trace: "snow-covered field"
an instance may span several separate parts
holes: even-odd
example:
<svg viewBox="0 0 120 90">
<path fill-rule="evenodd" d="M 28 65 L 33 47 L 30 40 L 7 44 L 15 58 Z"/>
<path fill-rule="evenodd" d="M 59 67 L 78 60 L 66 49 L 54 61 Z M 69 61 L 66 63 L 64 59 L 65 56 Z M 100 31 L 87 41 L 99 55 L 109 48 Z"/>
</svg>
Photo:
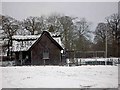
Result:
<svg viewBox="0 0 120 90">
<path fill-rule="evenodd" d="M 22 67 L 18 66 L 14 67 L 2 67 L 2 88 L 117 88 L 118 86 L 118 66 L 77 66 L 71 67 L 63 66 L 21 66 Z"/>
</svg>

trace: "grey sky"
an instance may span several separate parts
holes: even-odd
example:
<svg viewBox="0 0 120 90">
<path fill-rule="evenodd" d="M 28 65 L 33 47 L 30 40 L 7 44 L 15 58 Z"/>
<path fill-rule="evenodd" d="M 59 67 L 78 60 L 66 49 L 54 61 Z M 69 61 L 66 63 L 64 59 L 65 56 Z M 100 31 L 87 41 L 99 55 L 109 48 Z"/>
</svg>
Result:
<svg viewBox="0 0 120 90">
<path fill-rule="evenodd" d="M 103 22 L 105 21 L 105 17 L 106 17 L 114 13 L 117 13 L 118 11 L 118 3 L 116 2 L 62 2 L 64 3 L 60 2 L 43 2 L 45 3 L 41 2 L 15 2 L 17 3 L 13 2 L 3 2 L 2 5 L 2 14 L 11 16 L 19 20 L 25 19 L 25 18 L 29 16 L 33 16 L 50 15 L 52 13 L 58 13 L 80 18 L 84 17 L 89 21 L 93 23 L 93 27 L 95 27 L 99 22 Z"/>
</svg>

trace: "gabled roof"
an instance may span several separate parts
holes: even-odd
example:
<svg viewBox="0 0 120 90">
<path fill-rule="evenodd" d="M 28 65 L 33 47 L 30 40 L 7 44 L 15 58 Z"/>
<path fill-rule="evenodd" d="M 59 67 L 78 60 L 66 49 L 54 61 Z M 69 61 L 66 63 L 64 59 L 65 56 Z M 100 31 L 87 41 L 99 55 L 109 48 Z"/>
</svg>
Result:
<svg viewBox="0 0 120 90">
<path fill-rule="evenodd" d="M 53 38 L 48 31 L 43 31 L 43 32 L 39 38 L 37 40 L 30 48 L 29 50 L 33 48 L 41 39 L 44 34 L 57 46 L 60 50 L 64 50 L 63 49 L 59 43 L 58 45 L 58 42 L 54 39 Z"/>
<path fill-rule="evenodd" d="M 12 37 L 13 42 L 12 51 L 16 51 L 14 52 L 19 51 L 27 51 L 34 47 L 34 45 L 38 44 L 37 43 L 41 38 L 44 34 L 57 46 L 60 50 L 63 50 L 62 46 L 61 48 L 61 42 L 59 43 L 60 42 L 56 42 L 58 41 L 52 37 L 49 32 L 45 31 L 42 31 L 44 32 L 40 35 L 31 35 L 27 36 L 15 35 Z"/>
</svg>

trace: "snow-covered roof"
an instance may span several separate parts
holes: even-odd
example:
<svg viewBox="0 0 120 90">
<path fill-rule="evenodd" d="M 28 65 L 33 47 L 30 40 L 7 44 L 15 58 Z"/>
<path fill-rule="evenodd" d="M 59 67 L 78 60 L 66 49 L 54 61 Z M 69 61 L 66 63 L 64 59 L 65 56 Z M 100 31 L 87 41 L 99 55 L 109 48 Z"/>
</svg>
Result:
<svg viewBox="0 0 120 90">
<path fill-rule="evenodd" d="M 29 49 L 37 40 L 41 35 L 28 35 L 24 36 L 20 35 L 15 35 L 13 36 L 12 37 L 13 41 L 12 46 L 12 51 L 25 51 L 29 50 Z M 53 38 L 61 47 L 62 43 L 61 45 L 61 41 L 60 37 L 53 37 Z"/>
<path fill-rule="evenodd" d="M 40 36 L 41 35 L 28 35 L 24 36 L 20 35 L 16 35 L 12 36 L 13 41 L 12 46 L 12 51 L 27 51 L 36 41 Z"/>
<path fill-rule="evenodd" d="M 12 50 L 13 51 L 26 51 L 34 44 L 38 37 L 36 36 L 37 37 L 33 36 L 29 37 L 31 36 L 13 36 Z"/>
<path fill-rule="evenodd" d="M 59 37 L 53 37 L 54 40 L 61 46 L 62 46 L 61 38 Z"/>
<path fill-rule="evenodd" d="M 16 35 L 12 36 L 12 39 L 18 40 L 22 40 L 29 39 L 27 40 L 32 39 L 36 39 L 40 37 L 40 35 L 28 35 L 24 36 L 20 35 Z"/>
<path fill-rule="evenodd" d="M 12 51 L 27 51 L 36 41 L 37 40 L 24 41 L 16 41 L 14 40 L 13 42 Z"/>
<path fill-rule="evenodd" d="M 52 37 L 56 36 L 60 36 L 60 33 L 58 32 L 55 33 L 49 32 L 51 36 L 54 36 Z"/>
</svg>

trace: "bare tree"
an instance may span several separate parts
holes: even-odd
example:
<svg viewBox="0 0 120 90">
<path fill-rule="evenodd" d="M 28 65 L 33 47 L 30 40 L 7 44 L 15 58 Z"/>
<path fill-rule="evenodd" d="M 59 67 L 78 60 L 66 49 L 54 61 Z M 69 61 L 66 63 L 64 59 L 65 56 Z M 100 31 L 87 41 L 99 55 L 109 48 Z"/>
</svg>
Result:
<svg viewBox="0 0 120 90">
<path fill-rule="evenodd" d="M 106 18 L 107 23 L 109 28 L 109 31 L 111 31 L 112 42 L 113 50 L 114 54 L 113 52 L 113 56 L 119 56 L 118 52 L 119 50 L 120 52 L 120 50 L 117 49 L 119 49 L 119 45 L 118 41 L 119 43 L 120 32 L 119 34 L 120 30 L 120 16 L 118 14 L 114 14 Z"/>
<path fill-rule="evenodd" d="M 97 26 L 95 31 L 96 39 L 101 40 L 103 42 L 105 42 L 106 35 L 107 25 L 104 23 L 99 23 Z"/>
<path fill-rule="evenodd" d="M 65 46 L 65 50 L 66 49 L 70 50 L 73 44 L 73 39 L 74 31 L 74 27 L 73 20 L 74 18 L 67 16 L 63 16 L 59 19 L 60 21 L 60 23 L 62 24 L 63 32 L 62 30 L 63 41 Z"/>
<path fill-rule="evenodd" d="M 42 17 L 30 17 L 26 18 L 23 22 L 23 27 L 31 33 L 31 35 L 38 34 L 40 34 L 42 31 L 43 29 L 44 31 L 45 27 L 44 19 L 45 21 L 44 17 L 40 16 Z"/>
<path fill-rule="evenodd" d="M 90 27 L 90 23 L 88 22 L 87 21 L 85 18 L 78 19 L 77 17 L 77 21 L 75 23 L 75 27 L 78 38 L 77 43 L 77 48 L 80 50 L 85 50 L 86 49 L 86 45 L 85 47 L 86 43 L 85 43 L 87 40 L 87 38 L 90 38 L 90 32 L 91 34 Z"/>
<path fill-rule="evenodd" d="M 16 35 L 30 35 L 31 34 L 30 31 L 26 30 L 26 28 L 24 26 L 24 21 L 18 21 L 19 28 L 16 32 Z"/>
<path fill-rule="evenodd" d="M 97 50 L 105 50 L 106 36 L 107 24 L 103 23 L 99 23 L 96 28 L 95 33 L 95 39 L 94 37 L 95 42 L 98 47 Z M 101 46 L 98 45 L 99 43 L 100 45 Z"/>
<path fill-rule="evenodd" d="M 18 25 L 18 21 L 11 17 L 7 16 L 2 16 L 2 27 L 3 33 L 1 34 L 4 34 L 4 38 L 2 39 L 7 38 L 8 40 L 7 50 L 8 49 L 7 55 L 9 56 L 10 51 L 10 47 L 12 44 L 12 36 L 15 35 L 15 34 L 19 27 Z"/>
<path fill-rule="evenodd" d="M 52 26 L 52 27 L 54 31 L 51 32 L 58 33 L 59 32 L 60 33 L 62 29 L 62 25 L 59 19 L 61 16 L 62 15 L 54 13 L 50 15 L 47 19 L 47 26 L 48 28 Z"/>
<path fill-rule="evenodd" d="M 89 30 L 90 24 L 91 23 L 87 22 L 88 21 L 84 18 L 81 18 L 81 19 L 76 22 L 75 21 L 76 28 L 78 32 L 78 35 L 81 36 L 89 37 L 90 29 Z"/>
</svg>

